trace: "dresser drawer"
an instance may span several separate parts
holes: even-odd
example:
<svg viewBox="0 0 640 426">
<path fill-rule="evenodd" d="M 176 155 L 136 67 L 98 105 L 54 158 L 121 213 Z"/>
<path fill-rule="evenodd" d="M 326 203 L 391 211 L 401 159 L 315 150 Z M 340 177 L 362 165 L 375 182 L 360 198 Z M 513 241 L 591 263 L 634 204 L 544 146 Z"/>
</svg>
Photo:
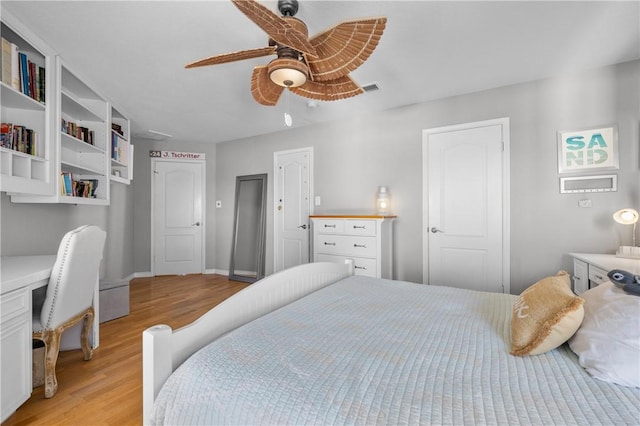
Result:
<svg viewBox="0 0 640 426">
<path fill-rule="evenodd" d="M 340 234 L 344 233 L 344 227 L 345 221 L 340 219 L 321 219 L 316 221 L 317 232 L 321 234 Z"/>
<path fill-rule="evenodd" d="M 318 254 L 330 254 L 343 255 L 361 257 L 376 257 L 376 237 L 337 235 L 324 235 L 320 234 L 317 239 L 316 245 Z"/>
<path fill-rule="evenodd" d="M 340 256 L 321 254 L 317 256 L 317 261 L 322 262 L 344 263 L 344 261 L 348 259 L 353 261 L 354 269 L 354 274 L 363 276 L 376 277 L 377 275 L 377 262 L 375 259 Z"/>
<path fill-rule="evenodd" d="M 593 265 L 589 265 L 589 279 L 590 283 L 592 283 L 594 287 L 608 281 L 607 271 L 601 269 Z"/>
<path fill-rule="evenodd" d="M 25 288 L 21 288 L 2 295 L 0 298 L 0 310 L 2 322 L 25 313 L 28 315 L 30 308 L 29 290 Z"/>
<path fill-rule="evenodd" d="M 346 234 L 351 235 L 376 236 L 376 222 L 372 220 L 345 220 L 344 233 Z"/>
</svg>

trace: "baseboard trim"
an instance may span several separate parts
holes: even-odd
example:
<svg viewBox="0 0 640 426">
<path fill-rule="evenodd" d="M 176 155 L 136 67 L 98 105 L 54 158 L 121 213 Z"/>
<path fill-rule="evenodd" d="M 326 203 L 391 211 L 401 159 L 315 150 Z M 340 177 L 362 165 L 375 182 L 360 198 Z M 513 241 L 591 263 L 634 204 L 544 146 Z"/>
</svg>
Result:
<svg viewBox="0 0 640 426">
<path fill-rule="evenodd" d="M 126 278 L 124 279 L 130 280 L 134 278 L 146 278 L 153 277 L 152 273 L 149 271 L 145 271 L 147 272 L 136 272 L 132 274 Z M 216 274 L 228 276 L 228 270 L 216 269 L 206 269 L 204 273 L 205 274 Z"/>
</svg>

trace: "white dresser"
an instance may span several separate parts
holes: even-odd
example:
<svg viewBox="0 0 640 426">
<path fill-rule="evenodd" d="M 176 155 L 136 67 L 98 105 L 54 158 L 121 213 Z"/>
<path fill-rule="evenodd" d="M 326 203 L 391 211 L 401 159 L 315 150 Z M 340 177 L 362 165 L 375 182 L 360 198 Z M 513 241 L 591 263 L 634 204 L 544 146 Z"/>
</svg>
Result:
<svg viewBox="0 0 640 426">
<path fill-rule="evenodd" d="M 640 259 L 621 258 L 611 254 L 570 253 L 574 260 L 573 285 L 575 293 L 579 295 L 589 289 L 609 280 L 607 276 L 608 272 L 614 269 L 619 269 L 627 271 L 635 275 L 640 275 Z"/>
<path fill-rule="evenodd" d="M 354 264 L 355 274 L 374 277 L 392 279 L 393 273 L 393 222 L 396 216 L 356 215 L 311 215 L 313 235 L 313 262 L 343 262 L 347 259 L 352 260 Z"/>
</svg>

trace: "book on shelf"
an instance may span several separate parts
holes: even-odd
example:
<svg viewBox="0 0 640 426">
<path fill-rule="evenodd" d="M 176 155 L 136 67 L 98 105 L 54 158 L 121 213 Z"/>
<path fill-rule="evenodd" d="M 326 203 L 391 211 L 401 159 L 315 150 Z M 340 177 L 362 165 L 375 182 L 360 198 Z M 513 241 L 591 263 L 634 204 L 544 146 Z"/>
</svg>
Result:
<svg viewBox="0 0 640 426">
<path fill-rule="evenodd" d="M 26 54 L 19 52 L 19 59 L 21 88 L 21 92 L 28 96 L 29 96 L 28 71 L 28 63 Z"/>
<path fill-rule="evenodd" d="M 24 126 L 10 123 L 0 123 L 0 147 L 32 155 L 36 156 L 39 154 L 38 149 L 38 137 L 37 132 Z"/>
<path fill-rule="evenodd" d="M 60 189 L 61 195 L 65 195 L 70 196 L 73 194 L 73 176 L 71 172 L 62 171 L 60 177 Z"/>
<path fill-rule="evenodd" d="M 62 171 L 60 174 L 60 194 L 66 196 L 72 196 L 86 198 L 96 198 L 96 193 L 99 182 L 97 179 L 74 179 L 72 172 Z"/>
<path fill-rule="evenodd" d="M 121 125 L 114 123 L 112 123 L 112 130 L 118 133 L 119 135 L 124 137 L 124 133 Z"/>
<path fill-rule="evenodd" d="M 2 72 L 1 78 L 3 83 L 8 84 L 6 85 L 11 86 L 12 76 L 12 47 L 10 42 L 4 38 L 1 38 Z"/>
<path fill-rule="evenodd" d="M 114 131 L 112 134 L 112 138 L 111 155 L 112 159 L 120 163 L 124 164 L 128 164 L 128 158 L 129 142 L 117 133 Z"/>
<path fill-rule="evenodd" d="M 18 46 L 3 37 L 1 39 L 2 48 L 1 46 L 2 58 L 1 64 L 2 68 L 1 76 L 2 82 L 20 92 L 20 74 L 19 63 Z"/>
<path fill-rule="evenodd" d="M 94 145 L 95 132 L 87 127 L 79 126 L 75 122 L 68 121 L 63 118 L 61 121 L 61 132 L 69 135 L 89 144 Z"/>
<path fill-rule="evenodd" d="M 1 53 L 2 59 L 0 62 L 1 66 L 0 77 L 3 83 L 41 103 L 45 103 L 46 82 L 46 70 L 30 60 L 27 54 L 20 51 L 17 45 L 4 38 L 1 38 Z"/>
<path fill-rule="evenodd" d="M 98 185 L 98 179 L 83 179 L 75 182 L 75 193 L 74 191 L 75 196 L 86 198 L 96 198 L 96 192 Z"/>
</svg>

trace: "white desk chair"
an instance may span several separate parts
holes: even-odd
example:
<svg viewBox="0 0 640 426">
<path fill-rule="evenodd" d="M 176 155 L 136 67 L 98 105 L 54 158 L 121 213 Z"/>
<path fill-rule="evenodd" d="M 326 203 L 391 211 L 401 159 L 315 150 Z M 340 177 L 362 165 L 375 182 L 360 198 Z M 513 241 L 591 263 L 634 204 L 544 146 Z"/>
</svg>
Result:
<svg viewBox="0 0 640 426">
<path fill-rule="evenodd" d="M 84 319 L 81 337 L 81 344 L 85 360 L 90 360 L 93 354 L 93 349 L 89 341 L 93 324 L 94 312 L 92 304 L 95 287 L 103 252 L 106 235 L 98 226 L 85 225 L 67 233 L 62 239 L 47 287 L 46 296 L 40 314 L 34 313 L 32 338 L 43 341 L 45 345 L 44 373 L 45 377 L 45 398 L 54 397 L 58 387 L 55 371 L 60 345 L 61 336 L 64 331 Z"/>
</svg>

